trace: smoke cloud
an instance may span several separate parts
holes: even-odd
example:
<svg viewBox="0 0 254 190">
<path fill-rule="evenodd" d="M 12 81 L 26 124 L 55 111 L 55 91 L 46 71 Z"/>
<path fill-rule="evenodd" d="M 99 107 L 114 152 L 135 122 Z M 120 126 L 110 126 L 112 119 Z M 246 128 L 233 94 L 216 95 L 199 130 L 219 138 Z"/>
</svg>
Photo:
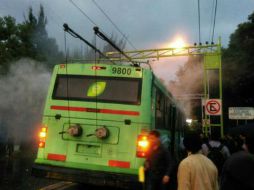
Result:
<svg viewBox="0 0 254 190">
<path fill-rule="evenodd" d="M 187 117 L 192 117 L 193 119 L 193 115 L 196 115 L 195 110 L 198 109 L 201 116 L 201 108 L 200 110 L 201 102 L 201 97 L 203 93 L 203 76 L 204 76 L 202 64 L 202 57 L 196 56 L 197 57 L 192 56 L 187 59 L 189 60 L 184 64 L 184 65 L 180 67 L 176 74 L 176 79 L 169 82 L 168 88 L 171 92 L 180 102 L 181 103 Z"/>
<path fill-rule="evenodd" d="M 2 131 L 2 136 L 5 136 L 6 138 L 10 137 L 14 139 L 15 143 L 19 143 L 23 141 L 28 142 L 34 138 L 36 138 L 38 128 L 42 117 L 42 113 L 45 100 L 50 79 L 50 72 L 44 67 L 42 63 L 39 63 L 30 59 L 24 58 L 12 64 L 11 65 L 9 74 L 0 77 L 0 124 Z"/>
</svg>

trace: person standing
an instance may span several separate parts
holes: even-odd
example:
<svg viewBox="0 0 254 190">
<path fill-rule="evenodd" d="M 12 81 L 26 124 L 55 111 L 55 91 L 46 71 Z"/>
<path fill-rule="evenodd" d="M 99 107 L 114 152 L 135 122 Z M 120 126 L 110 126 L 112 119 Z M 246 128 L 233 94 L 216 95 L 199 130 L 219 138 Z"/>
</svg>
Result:
<svg viewBox="0 0 254 190">
<path fill-rule="evenodd" d="M 211 159 L 216 166 L 217 167 L 219 176 L 220 176 L 222 169 L 223 166 L 226 159 L 229 158 L 230 154 L 229 149 L 224 145 L 220 142 L 220 134 L 215 132 L 213 133 L 211 133 L 210 139 L 207 143 L 203 143 L 202 146 L 202 153 L 210 159 Z"/>
<path fill-rule="evenodd" d="M 229 158 L 230 154 L 230 152 L 227 146 L 223 145 L 220 141 L 220 134 L 218 133 L 212 133 L 210 139 L 207 143 L 202 144 L 202 150 L 203 154 L 207 156 L 209 153 L 209 148 L 208 146 L 214 147 L 218 147 L 222 146 L 221 151 L 223 155 L 225 158 L 225 159 Z"/>
<path fill-rule="evenodd" d="M 146 190 L 166 190 L 169 184 L 171 179 L 171 175 L 174 168 L 174 163 L 169 151 L 161 144 L 160 138 L 160 134 L 157 130 L 153 130 L 149 133 L 148 137 L 150 144 L 150 152 L 147 157 L 145 162 L 146 180 L 145 185 L 146 183 Z"/>
<path fill-rule="evenodd" d="M 246 136 L 245 142 L 245 146 L 246 150 L 242 150 L 235 153 L 231 155 L 231 156 L 225 163 L 222 170 L 220 185 L 220 190 L 253 190 L 254 188 L 254 134 L 250 134 Z"/>
<path fill-rule="evenodd" d="M 218 184 L 218 171 L 216 167 L 210 159 L 209 159 L 201 153 L 201 149 L 202 141 L 200 136 L 197 132 L 193 131 L 189 132 L 187 132 L 184 138 L 183 143 L 188 153 L 188 156 L 180 162 L 178 169 L 177 177 L 178 181 L 178 190 L 217 190 L 219 189 Z"/>
</svg>

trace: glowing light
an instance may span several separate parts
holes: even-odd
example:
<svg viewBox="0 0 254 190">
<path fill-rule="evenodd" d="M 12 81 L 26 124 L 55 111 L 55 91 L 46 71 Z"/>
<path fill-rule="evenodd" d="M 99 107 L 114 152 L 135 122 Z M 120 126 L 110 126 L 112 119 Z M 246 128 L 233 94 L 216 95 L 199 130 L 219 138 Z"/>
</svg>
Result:
<svg viewBox="0 0 254 190">
<path fill-rule="evenodd" d="M 190 125 L 192 123 L 192 119 L 186 119 L 186 122 Z"/>
<path fill-rule="evenodd" d="M 139 135 L 138 138 L 137 148 L 136 155 L 138 157 L 146 157 L 149 147 L 149 144 L 148 137 L 144 135 Z"/>
<path fill-rule="evenodd" d="M 149 144 L 150 143 L 146 140 L 148 139 L 143 139 L 140 141 L 138 141 L 138 146 L 145 148 L 147 148 Z"/>
<path fill-rule="evenodd" d="M 45 146 L 45 142 L 39 142 L 39 148 L 44 148 Z"/>
<path fill-rule="evenodd" d="M 45 138 L 47 133 L 47 128 L 44 127 L 40 129 L 42 130 L 39 132 L 39 137 L 41 138 Z"/>
<path fill-rule="evenodd" d="M 170 48 L 173 48 L 180 49 L 186 46 L 186 45 L 182 37 L 176 37 L 174 41 L 169 44 Z"/>
</svg>

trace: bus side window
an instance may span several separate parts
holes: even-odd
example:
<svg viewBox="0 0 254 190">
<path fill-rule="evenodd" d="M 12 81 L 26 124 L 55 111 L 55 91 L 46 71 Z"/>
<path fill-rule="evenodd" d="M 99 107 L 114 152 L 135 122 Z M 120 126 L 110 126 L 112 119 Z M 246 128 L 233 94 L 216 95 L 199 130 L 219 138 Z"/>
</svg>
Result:
<svg viewBox="0 0 254 190">
<path fill-rule="evenodd" d="M 165 120 L 165 107 L 166 109 L 165 102 L 165 98 L 159 90 L 157 88 L 156 97 L 156 128 L 159 129 L 164 129 L 166 127 L 165 124 L 166 123 Z"/>
<path fill-rule="evenodd" d="M 169 99 L 167 99 L 166 102 L 165 106 L 166 106 L 165 122 L 165 127 L 170 130 L 171 126 L 171 108 Z"/>
<path fill-rule="evenodd" d="M 161 103 L 160 98 L 161 100 L 161 95 L 158 91 L 157 89 L 156 94 L 156 111 L 159 110 L 160 110 L 160 105 Z"/>
</svg>

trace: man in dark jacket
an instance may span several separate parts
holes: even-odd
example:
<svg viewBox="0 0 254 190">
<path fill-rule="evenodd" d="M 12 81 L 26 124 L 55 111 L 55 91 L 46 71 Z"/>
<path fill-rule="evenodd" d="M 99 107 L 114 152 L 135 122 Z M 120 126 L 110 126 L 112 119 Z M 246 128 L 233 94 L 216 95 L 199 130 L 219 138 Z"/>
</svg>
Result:
<svg viewBox="0 0 254 190">
<path fill-rule="evenodd" d="M 253 190 L 254 188 L 254 134 L 249 134 L 251 135 L 246 136 L 246 140 L 245 144 L 246 146 L 246 150 L 235 153 L 225 162 L 222 172 L 221 179 L 220 190 Z"/>
<path fill-rule="evenodd" d="M 174 167 L 174 163 L 169 151 L 163 147 L 163 146 L 160 141 L 160 134 L 158 131 L 154 130 L 149 133 L 150 151 L 150 152 L 145 162 L 146 178 L 146 189 L 149 190 L 163 190 L 167 189 L 167 187 L 170 181 L 170 177 L 172 173 Z"/>
</svg>

